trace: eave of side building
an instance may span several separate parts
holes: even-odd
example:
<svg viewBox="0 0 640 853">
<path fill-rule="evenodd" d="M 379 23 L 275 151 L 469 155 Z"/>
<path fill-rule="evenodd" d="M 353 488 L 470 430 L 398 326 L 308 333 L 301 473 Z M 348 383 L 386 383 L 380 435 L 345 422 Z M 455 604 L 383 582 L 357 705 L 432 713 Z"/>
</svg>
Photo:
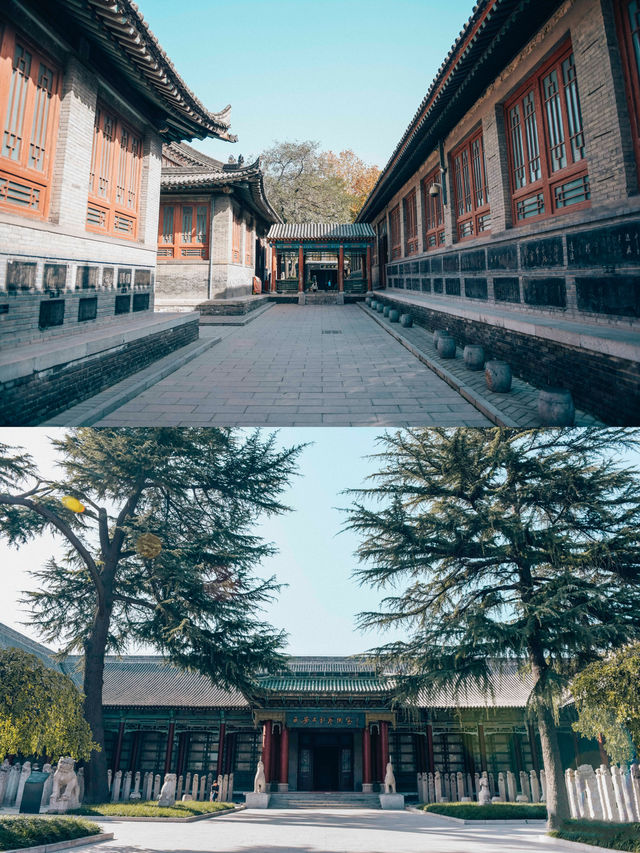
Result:
<svg viewBox="0 0 640 853">
<path fill-rule="evenodd" d="M 475 7 L 472 15 L 444 60 L 435 78 L 356 219 L 356 222 L 371 222 L 431 153 L 484 93 L 491 83 L 528 42 L 532 32 L 537 32 L 565 0 L 482 0 Z"/>
<path fill-rule="evenodd" d="M 157 128 L 165 141 L 212 137 L 231 142 L 238 140 L 230 131 L 230 105 L 217 112 L 208 111 L 182 79 L 134 3 L 129 0 L 49 0 L 37 3 L 39 14 L 70 43 L 78 47 L 81 55 L 93 66 L 110 70 L 113 78 L 113 72 L 145 102 Z"/>
</svg>

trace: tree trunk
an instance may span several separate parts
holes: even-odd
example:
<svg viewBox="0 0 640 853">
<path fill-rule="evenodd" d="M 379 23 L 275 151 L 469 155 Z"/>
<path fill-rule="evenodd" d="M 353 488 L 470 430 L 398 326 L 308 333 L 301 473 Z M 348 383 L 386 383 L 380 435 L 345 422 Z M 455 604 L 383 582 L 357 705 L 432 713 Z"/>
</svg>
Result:
<svg viewBox="0 0 640 853">
<path fill-rule="evenodd" d="M 91 728 L 93 739 L 102 749 L 93 751 L 85 771 L 85 802 L 94 804 L 108 802 L 109 796 L 107 774 L 107 760 L 104 745 L 104 726 L 102 697 L 105 656 L 111 611 L 110 607 L 102 613 L 98 611 L 95 616 L 91 632 L 85 644 L 85 665 L 83 690 L 85 694 L 84 715 Z"/>
<path fill-rule="evenodd" d="M 570 819 L 570 811 L 568 798 L 559 747 L 557 731 L 552 712 L 549 708 L 540 705 L 537 710 L 538 722 L 546 780 L 548 820 L 547 826 L 549 830 L 561 828 L 562 824 Z"/>
</svg>

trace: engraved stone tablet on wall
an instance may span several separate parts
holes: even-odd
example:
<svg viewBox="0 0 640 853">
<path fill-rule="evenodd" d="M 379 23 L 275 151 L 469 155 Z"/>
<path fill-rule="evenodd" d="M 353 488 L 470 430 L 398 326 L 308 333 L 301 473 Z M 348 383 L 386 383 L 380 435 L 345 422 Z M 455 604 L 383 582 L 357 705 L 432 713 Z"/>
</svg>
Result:
<svg viewBox="0 0 640 853">
<path fill-rule="evenodd" d="M 119 289 L 127 289 L 131 287 L 132 281 L 132 272 L 130 269 L 126 269 L 118 268 L 118 278 L 117 280 Z"/>
<path fill-rule="evenodd" d="M 558 237 L 544 239 L 526 242 L 521 244 L 520 249 L 522 267 L 527 269 L 563 266 L 564 262 L 564 256 L 562 242 L 562 238 Z"/>
<path fill-rule="evenodd" d="M 488 287 L 486 278 L 465 278 L 464 282 L 465 288 L 465 297 L 480 300 L 487 300 L 488 296 Z"/>
<path fill-rule="evenodd" d="M 421 288 L 422 292 L 431 292 L 431 280 L 428 278 L 422 278 L 421 283 Z"/>
<path fill-rule="evenodd" d="M 516 277 L 496 277 L 493 282 L 494 286 L 494 296 L 496 301 L 503 302 L 520 303 L 520 294 L 519 279 Z"/>
<path fill-rule="evenodd" d="M 67 271 L 67 264 L 59 264 L 45 263 L 43 274 L 43 289 L 48 292 L 56 292 L 64 290 L 66 285 Z"/>
<path fill-rule="evenodd" d="M 36 271 L 37 267 L 36 263 L 17 261 L 9 261 L 7 264 L 7 270 L 6 289 L 9 291 L 24 291 L 35 290 L 36 286 Z"/>
<path fill-rule="evenodd" d="M 135 280 L 134 278 L 136 288 L 147 288 L 151 286 L 151 271 L 144 269 L 136 269 L 135 272 Z"/>
<path fill-rule="evenodd" d="M 45 300 L 40 303 L 39 320 L 39 328 L 42 329 L 63 325 L 65 308 L 65 300 L 61 299 L 59 300 Z"/>
<path fill-rule="evenodd" d="M 90 321 L 96 319 L 97 313 L 97 297 L 89 297 L 85 298 L 80 298 L 78 310 L 78 322 Z"/>
<path fill-rule="evenodd" d="M 431 258 L 431 271 L 434 273 L 440 273 L 443 271 L 442 260 L 441 256 L 437 257 Z"/>
<path fill-rule="evenodd" d="M 566 307 L 566 283 L 564 278 L 523 278 L 523 291 L 525 303 L 532 305 L 544 307 Z"/>
<path fill-rule="evenodd" d="M 111 289 L 114 285 L 114 279 L 115 273 L 114 268 L 110 267 L 105 267 L 103 270 L 102 286 L 106 289 Z"/>
<path fill-rule="evenodd" d="M 445 291 L 447 295 L 453 295 L 460 296 L 460 280 L 457 278 L 445 278 Z"/>
<path fill-rule="evenodd" d="M 128 313 L 130 310 L 131 297 L 128 295 L 117 295 L 115 301 L 115 314 L 121 314 Z"/>
<path fill-rule="evenodd" d="M 149 293 L 137 293 L 133 295 L 133 305 L 132 307 L 134 312 L 148 310 L 149 306 Z"/>
<path fill-rule="evenodd" d="M 443 264 L 443 270 L 446 272 L 458 272 L 460 264 L 459 261 L 459 255 L 456 253 L 452 253 L 443 256 L 442 260 Z"/>
<path fill-rule="evenodd" d="M 420 267 L 419 271 L 421 275 L 425 274 L 430 272 L 430 263 L 428 259 L 424 259 L 420 261 Z"/>
<path fill-rule="evenodd" d="M 575 267 L 604 266 L 629 263 L 634 264 L 640 263 L 640 222 L 631 222 L 624 225 L 578 232 L 567 236 L 567 244 L 568 266 Z"/>
<path fill-rule="evenodd" d="M 513 243 L 493 247 L 489 247 L 487 252 L 488 266 L 489 270 L 510 270 L 517 269 L 517 246 Z"/>
<path fill-rule="evenodd" d="M 463 272 L 481 271 L 486 269 L 486 259 L 484 249 L 481 249 L 462 253 L 460 263 L 460 267 Z"/>
<path fill-rule="evenodd" d="M 434 293 L 443 293 L 443 278 L 433 278 L 433 289 Z"/>
<path fill-rule="evenodd" d="M 99 271 L 98 267 L 85 265 L 81 265 L 77 267 L 76 274 L 76 289 L 79 290 L 96 289 L 98 282 L 98 275 Z"/>
<path fill-rule="evenodd" d="M 640 277 L 634 276 L 616 276 L 614 277 L 577 277 L 575 281 L 578 307 L 580 311 L 633 317 L 640 317 Z"/>
</svg>

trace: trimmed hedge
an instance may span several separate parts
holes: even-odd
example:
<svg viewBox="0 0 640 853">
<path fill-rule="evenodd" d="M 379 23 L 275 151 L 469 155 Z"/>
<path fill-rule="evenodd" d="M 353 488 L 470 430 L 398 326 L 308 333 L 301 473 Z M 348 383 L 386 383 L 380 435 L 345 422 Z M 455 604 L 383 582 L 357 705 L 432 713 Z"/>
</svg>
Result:
<svg viewBox="0 0 640 853">
<path fill-rule="evenodd" d="M 0 851 L 55 843 L 77 838 L 99 834 L 103 831 L 97 824 L 76 818 L 62 817 L 12 816 L 8 817 L 0 817 Z"/>
<path fill-rule="evenodd" d="M 542 804 L 510 803 L 497 803 L 490 805 L 480 805 L 476 803 L 433 803 L 420 806 L 423 811 L 466 820 L 509 820 L 540 819 L 545 820 L 547 816 L 546 806 Z"/>
<path fill-rule="evenodd" d="M 201 801 L 176 801 L 173 807 L 159 807 L 157 801 L 142 801 L 144 802 L 113 803 L 106 803 L 94 805 L 86 805 L 74 810 L 73 814 L 78 814 L 96 816 L 145 817 L 173 817 L 186 818 L 198 815 L 207 814 L 232 808 L 234 804 L 232 803 Z"/>
<path fill-rule="evenodd" d="M 632 823 L 620 824 L 596 821 L 578 820 L 571 820 L 566 823 L 562 829 L 550 831 L 550 836 L 585 844 L 634 853 L 640 853 L 640 823 Z"/>
</svg>

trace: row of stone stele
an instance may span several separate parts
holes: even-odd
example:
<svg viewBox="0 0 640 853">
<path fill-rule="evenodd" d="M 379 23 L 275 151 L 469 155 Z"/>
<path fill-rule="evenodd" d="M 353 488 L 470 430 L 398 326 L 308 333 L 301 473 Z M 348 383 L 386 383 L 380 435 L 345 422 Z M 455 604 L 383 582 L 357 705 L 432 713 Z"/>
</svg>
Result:
<svg viewBox="0 0 640 853">
<path fill-rule="evenodd" d="M 465 345 L 463 352 L 464 365 L 471 371 L 481 371 L 484 367 L 486 387 L 493 393 L 505 394 L 511 392 L 512 382 L 512 371 L 508 362 L 500 360 L 486 360 L 484 348 L 479 345 Z M 537 408 L 538 416 L 544 426 L 573 426 L 575 418 L 575 408 L 571 393 L 568 389 L 547 387 L 539 390 Z M 442 359 L 454 359 L 456 355 L 456 343 L 452 334 L 446 329 L 438 329 L 433 332 L 433 345 Z M 366 301 L 370 308 L 388 318 L 390 322 L 398 322 L 405 327 L 411 327 L 414 319 L 410 313 L 402 314 L 397 310 L 371 297 L 367 297 Z"/>
<path fill-rule="evenodd" d="M 267 784 L 263 760 L 259 760 L 254 780 L 254 790 L 244 796 L 247 808 L 269 808 L 270 795 L 267 790 Z M 397 810 L 404 808 L 404 795 L 397 793 L 396 782 L 392 761 L 387 762 L 384 783 L 384 791 L 379 795 L 381 808 Z"/>
</svg>

